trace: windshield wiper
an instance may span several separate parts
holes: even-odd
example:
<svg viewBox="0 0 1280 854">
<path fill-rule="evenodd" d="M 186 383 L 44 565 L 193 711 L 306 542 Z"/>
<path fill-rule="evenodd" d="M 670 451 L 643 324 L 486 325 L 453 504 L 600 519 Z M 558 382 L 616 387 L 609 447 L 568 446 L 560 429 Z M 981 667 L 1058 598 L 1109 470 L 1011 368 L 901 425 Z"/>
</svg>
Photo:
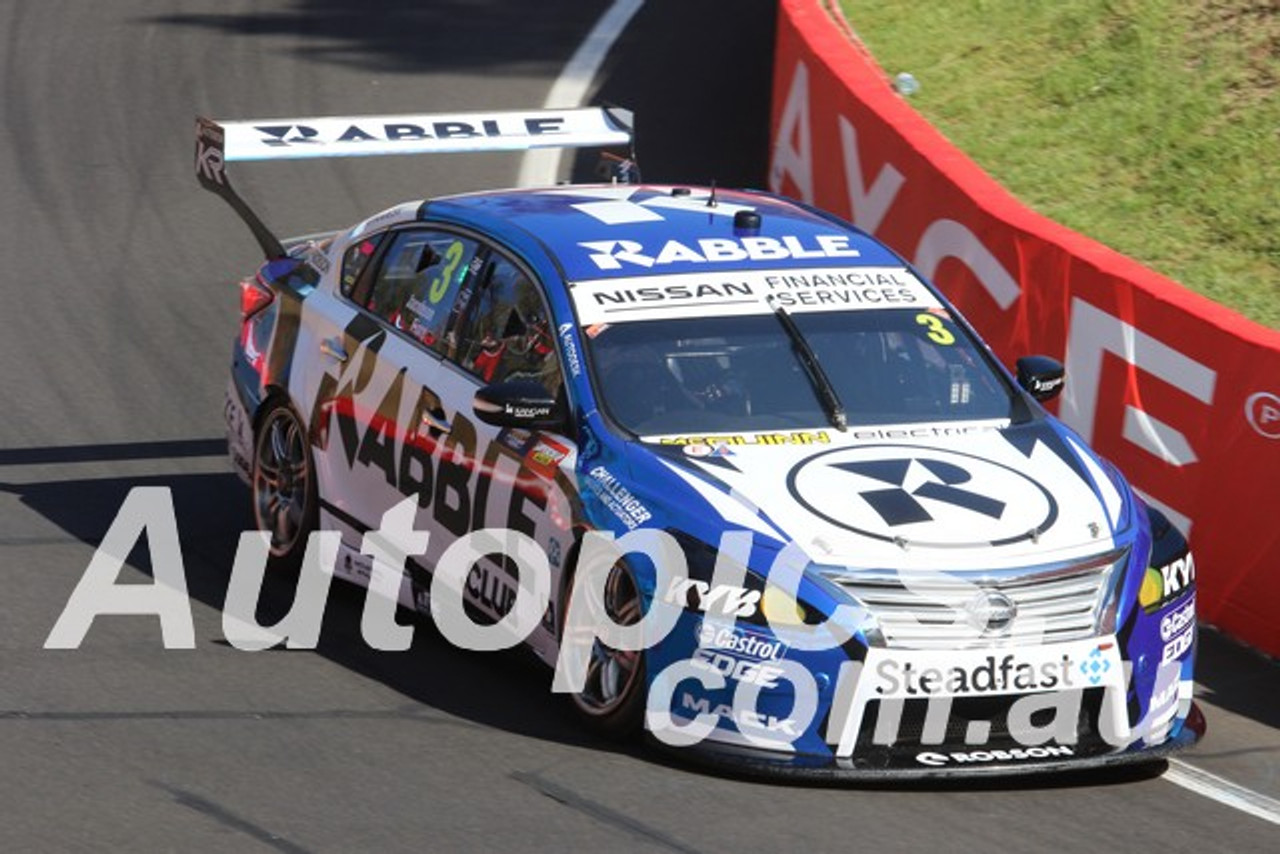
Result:
<svg viewBox="0 0 1280 854">
<path fill-rule="evenodd" d="M 794 350 L 805 369 L 824 409 L 833 426 L 842 432 L 847 430 L 847 414 L 834 387 L 821 366 L 815 353 L 792 318 L 781 305 L 775 305 L 773 311 L 790 339 Z"/>
</svg>

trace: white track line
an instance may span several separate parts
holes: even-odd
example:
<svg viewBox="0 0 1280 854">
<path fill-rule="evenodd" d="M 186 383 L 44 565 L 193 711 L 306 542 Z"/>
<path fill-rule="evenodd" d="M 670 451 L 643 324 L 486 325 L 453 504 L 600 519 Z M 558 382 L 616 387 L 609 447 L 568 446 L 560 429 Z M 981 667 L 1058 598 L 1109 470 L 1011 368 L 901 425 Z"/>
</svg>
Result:
<svg viewBox="0 0 1280 854">
<path fill-rule="evenodd" d="M 1225 805 L 1280 826 L 1280 801 L 1258 793 L 1177 759 L 1168 759 L 1169 766 L 1163 777 L 1167 781 Z"/>
<path fill-rule="evenodd" d="M 548 93 L 543 105 L 543 109 L 566 109 L 580 107 L 587 96 L 601 65 L 614 43 L 643 4 L 643 0 L 615 0 L 575 52 Z M 523 156 L 517 180 L 517 186 L 525 187 L 554 185 L 558 177 L 563 150 L 556 148 L 528 150 Z"/>
</svg>

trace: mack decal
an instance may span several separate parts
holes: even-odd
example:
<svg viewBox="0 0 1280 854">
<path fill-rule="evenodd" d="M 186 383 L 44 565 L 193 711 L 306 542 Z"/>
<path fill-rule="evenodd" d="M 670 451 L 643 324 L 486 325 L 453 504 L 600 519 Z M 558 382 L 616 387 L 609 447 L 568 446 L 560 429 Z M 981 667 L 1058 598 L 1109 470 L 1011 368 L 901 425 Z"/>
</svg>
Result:
<svg viewBox="0 0 1280 854">
<path fill-rule="evenodd" d="M 687 692 L 682 692 L 681 708 L 696 715 L 710 714 L 722 719 L 731 721 L 741 728 L 753 730 L 761 730 L 786 736 L 788 740 L 793 740 L 799 736 L 797 722 L 792 719 L 766 715 L 750 709 L 738 709 L 726 702 L 713 706 L 708 699 L 695 697 Z"/>
</svg>

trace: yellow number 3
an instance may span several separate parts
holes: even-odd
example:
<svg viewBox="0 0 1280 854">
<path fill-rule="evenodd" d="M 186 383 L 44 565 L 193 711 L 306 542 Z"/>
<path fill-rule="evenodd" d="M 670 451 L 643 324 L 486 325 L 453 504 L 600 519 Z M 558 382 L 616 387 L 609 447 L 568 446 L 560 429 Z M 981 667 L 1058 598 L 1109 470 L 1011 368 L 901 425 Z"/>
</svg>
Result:
<svg viewBox="0 0 1280 854">
<path fill-rule="evenodd" d="M 433 279 L 431 283 L 428 296 L 431 304 L 439 303 L 448 290 L 458 266 L 464 255 L 464 248 L 461 241 L 453 241 L 445 252 L 446 263 L 442 270 L 441 275 Z"/>
<path fill-rule="evenodd" d="M 945 346 L 953 344 L 955 340 L 954 336 L 945 326 L 942 320 L 936 315 L 928 313 L 923 313 L 916 316 L 916 322 L 926 327 L 929 339 L 938 344 Z"/>
</svg>

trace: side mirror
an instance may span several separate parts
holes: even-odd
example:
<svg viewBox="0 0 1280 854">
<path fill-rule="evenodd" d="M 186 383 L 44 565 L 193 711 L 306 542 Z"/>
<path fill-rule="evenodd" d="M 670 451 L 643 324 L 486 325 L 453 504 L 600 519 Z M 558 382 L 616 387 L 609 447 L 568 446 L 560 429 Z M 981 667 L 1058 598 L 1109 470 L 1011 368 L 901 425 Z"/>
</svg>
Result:
<svg viewBox="0 0 1280 854">
<path fill-rule="evenodd" d="M 486 385 L 476 392 L 473 403 L 473 410 L 481 421 L 495 426 L 564 432 L 567 416 L 563 403 L 558 400 L 539 383 L 531 380 L 514 380 Z"/>
<path fill-rule="evenodd" d="M 1033 355 L 1019 358 L 1016 363 L 1016 376 L 1018 384 L 1040 402 L 1051 400 L 1061 392 L 1065 381 L 1065 369 L 1061 362 L 1043 355 Z"/>
</svg>

